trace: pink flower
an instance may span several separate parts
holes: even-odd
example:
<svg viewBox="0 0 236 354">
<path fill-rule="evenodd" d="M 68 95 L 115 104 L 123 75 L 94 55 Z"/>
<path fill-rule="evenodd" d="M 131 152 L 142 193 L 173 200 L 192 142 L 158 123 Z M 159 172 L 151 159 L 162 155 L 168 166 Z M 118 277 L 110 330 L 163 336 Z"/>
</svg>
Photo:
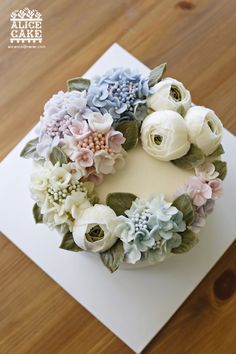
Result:
<svg viewBox="0 0 236 354">
<path fill-rule="evenodd" d="M 195 233 L 199 233 L 204 226 L 205 226 L 206 222 L 206 217 L 200 214 L 201 213 L 196 213 L 196 217 L 194 222 L 191 226 L 190 229 Z"/>
<path fill-rule="evenodd" d="M 185 187 L 185 191 L 191 198 L 195 206 L 199 207 L 205 204 L 208 199 L 211 199 L 212 195 L 212 190 L 210 186 L 206 183 L 202 182 L 201 178 L 195 176 L 190 179 L 190 180 Z"/>
<path fill-rule="evenodd" d="M 98 174 L 95 167 L 89 167 L 88 169 L 87 167 L 86 173 L 87 171 L 87 176 L 85 180 L 88 181 L 92 182 L 96 185 L 98 185 L 102 183 L 104 178 L 105 177 L 101 174 Z"/>
<path fill-rule="evenodd" d="M 71 125 L 69 127 L 70 132 L 71 130 L 72 135 L 79 139 L 80 140 L 82 140 L 86 138 L 91 134 L 91 130 L 89 128 L 88 124 L 85 120 L 81 121 L 73 120 Z"/>
<path fill-rule="evenodd" d="M 126 140 L 121 132 L 117 131 L 116 131 L 112 129 L 107 133 L 105 137 L 106 141 L 106 143 L 110 149 L 112 149 L 113 152 L 118 153 L 121 151 L 122 146 L 121 146 L 125 141 Z"/>
<path fill-rule="evenodd" d="M 213 200 L 217 200 L 220 196 L 221 198 L 222 192 L 222 182 L 218 177 L 217 179 L 211 180 L 208 184 L 212 190 L 212 198 Z"/>
<path fill-rule="evenodd" d="M 100 150 L 95 153 L 94 160 L 95 167 L 98 174 L 108 174 L 113 173 L 115 172 L 114 167 L 115 160 L 114 159 L 109 153 L 104 150 Z"/>
<path fill-rule="evenodd" d="M 78 166 L 83 168 L 90 167 L 93 165 L 93 159 L 94 155 L 92 151 L 88 149 L 84 148 L 81 148 L 78 152 L 75 157 L 75 161 Z"/>
<path fill-rule="evenodd" d="M 209 181 L 217 178 L 219 174 L 215 169 L 215 167 L 213 163 L 208 162 L 196 168 L 195 169 L 196 175 L 202 179 L 202 181 Z"/>
</svg>

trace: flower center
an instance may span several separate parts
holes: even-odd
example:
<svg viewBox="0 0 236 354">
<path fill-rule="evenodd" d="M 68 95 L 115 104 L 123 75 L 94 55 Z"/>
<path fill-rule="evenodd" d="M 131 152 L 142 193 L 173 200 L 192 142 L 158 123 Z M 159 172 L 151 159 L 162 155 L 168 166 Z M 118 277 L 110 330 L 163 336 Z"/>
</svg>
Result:
<svg viewBox="0 0 236 354">
<path fill-rule="evenodd" d="M 156 145 L 160 145 L 162 143 L 163 137 L 159 135 L 155 135 L 154 137 L 154 141 Z"/>
<path fill-rule="evenodd" d="M 89 232 L 86 233 L 86 239 L 90 242 L 95 242 L 100 240 L 104 238 L 104 231 L 102 229 L 99 225 L 96 225 L 92 227 L 89 231 Z"/>
<path fill-rule="evenodd" d="M 109 148 L 109 147 L 106 143 L 105 134 L 102 134 L 97 132 L 93 132 L 86 138 L 81 141 L 81 139 L 78 143 L 78 145 L 80 148 L 84 148 L 89 149 L 94 153 L 97 151 L 101 150 L 105 150 L 106 151 L 110 154 L 112 155 L 113 154 L 113 150 Z"/>
<path fill-rule="evenodd" d="M 170 94 L 171 97 L 176 101 L 181 101 L 182 97 L 178 87 L 174 85 L 171 85 Z"/>
<path fill-rule="evenodd" d="M 132 81 L 128 79 L 121 79 L 121 80 L 114 82 L 116 83 L 109 84 L 108 89 L 109 93 L 113 96 L 118 98 L 119 101 L 125 103 L 127 106 L 127 110 L 132 111 L 133 111 L 133 106 L 135 101 L 137 97 L 138 89 L 138 83 Z"/>
<path fill-rule="evenodd" d="M 151 214 L 147 208 L 140 213 L 137 212 L 131 219 L 134 223 L 135 228 L 135 232 L 149 228 L 148 227 L 148 221 Z"/>
<path fill-rule="evenodd" d="M 66 135 L 71 135 L 69 128 L 72 124 L 73 118 L 67 114 L 61 119 L 59 120 L 52 119 L 47 125 L 45 131 L 45 133 L 53 138 L 56 136 L 59 136 L 59 138 L 63 138 L 65 134 Z"/>
</svg>

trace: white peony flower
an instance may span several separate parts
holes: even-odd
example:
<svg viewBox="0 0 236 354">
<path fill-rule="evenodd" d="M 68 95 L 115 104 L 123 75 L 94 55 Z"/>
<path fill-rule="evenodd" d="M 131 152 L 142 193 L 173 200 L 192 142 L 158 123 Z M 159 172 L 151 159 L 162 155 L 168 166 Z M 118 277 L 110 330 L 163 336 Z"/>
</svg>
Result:
<svg viewBox="0 0 236 354">
<path fill-rule="evenodd" d="M 168 161 L 172 160 L 177 159 L 185 155 L 188 151 L 190 147 L 190 143 L 188 140 L 187 127 L 186 129 L 185 121 L 179 113 L 168 110 L 155 112 L 147 116 L 144 120 L 141 129 L 141 138 L 143 147 L 146 152 L 157 159 L 163 161 Z"/>
<path fill-rule="evenodd" d="M 101 133 L 103 134 L 108 132 L 112 126 L 113 120 L 112 116 L 108 113 L 105 113 L 103 116 L 102 114 L 97 112 L 93 112 L 88 115 L 88 119 L 89 127 L 90 127 L 92 131 Z"/>
<path fill-rule="evenodd" d="M 190 92 L 186 89 L 182 83 L 172 78 L 165 78 L 154 86 L 153 89 L 154 93 L 147 98 L 147 104 L 151 109 L 155 111 L 166 110 L 171 110 L 179 112 L 184 114 L 190 108 L 191 102 L 191 97 Z"/>
<path fill-rule="evenodd" d="M 199 147 L 206 156 L 210 155 L 212 153 L 216 150 L 219 145 L 221 141 L 223 130 L 223 126 L 219 118 L 218 118 L 213 110 L 206 108 L 202 106 L 195 106 L 190 108 L 185 117 L 186 124 L 191 143 L 192 143 Z"/>
<path fill-rule="evenodd" d="M 81 248 L 88 251 L 95 252 L 103 252 L 111 248 L 118 238 L 114 233 L 117 218 L 115 213 L 110 207 L 100 204 L 96 204 L 96 205 L 85 210 L 81 217 L 76 221 L 73 230 L 73 235 L 75 243 Z M 98 240 L 91 242 L 89 237 L 94 232 L 96 237 L 98 230 L 99 236 Z"/>
</svg>

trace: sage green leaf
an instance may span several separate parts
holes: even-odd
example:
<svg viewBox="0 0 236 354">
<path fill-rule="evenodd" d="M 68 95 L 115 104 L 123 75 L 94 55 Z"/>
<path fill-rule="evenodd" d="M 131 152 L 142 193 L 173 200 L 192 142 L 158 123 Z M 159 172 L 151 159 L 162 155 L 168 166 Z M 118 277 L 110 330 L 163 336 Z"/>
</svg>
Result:
<svg viewBox="0 0 236 354">
<path fill-rule="evenodd" d="M 179 210 L 183 213 L 183 218 L 186 223 L 187 227 L 188 226 L 192 225 L 195 219 L 195 212 L 191 199 L 188 194 L 183 194 L 176 198 L 172 204 Z"/>
<path fill-rule="evenodd" d="M 208 156 L 209 157 L 207 158 L 212 160 L 218 158 L 220 155 L 224 154 L 224 150 L 222 144 L 220 144 L 217 148 L 212 154 Z"/>
<path fill-rule="evenodd" d="M 62 241 L 59 247 L 66 250 L 75 252 L 82 251 L 84 250 L 82 249 L 78 246 L 77 245 L 74 241 L 72 234 L 69 230 L 63 237 Z"/>
<path fill-rule="evenodd" d="M 28 159 L 32 158 L 30 159 L 38 160 L 43 159 L 43 158 L 39 156 L 36 150 L 36 149 L 39 139 L 37 138 L 34 139 L 30 140 L 25 146 L 22 151 L 21 150 L 20 156 L 25 158 Z"/>
<path fill-rule="evenodd" d="M 87 181 L 83 183 L 84 187 L 85 187 L 87 192 L 87 196 L 91 204 L 94 205 L 99 203 L 99 197 L 98 197 L 94 188 L 94 183 Z"/>
<path fill-rule="evenodd" d="M 117 125 L 116 130 L 120 131 L 122 133 L 126 140 L 122 146 L 126 151 L 127 151 L 135 147 L 138 141 L 139 133 L 138 122 L 137 122 L 134 120 L 130 121 L 123 121 Z"/>
<path fill-rule="evenodd" d="M 172 160 L 171 162 L 175 164 L 178 167 L 186 169 L 192 169 L 199 166 L 204 163 L 205 159 L 205 157 L 202 151 L 196 146 L 192 144 L 190 147 L 190 148 L 186 155 L 178 159 Z"/>
<path fill-rule="evenodd" d="M 110 249 L 104 252 L 100 253 L 100 257 L 103 263 L 110 271 L 112 273 L 117 270 L 124 259 L 124 253 L 123 244 L 121 240 L 118 240 Z"/>
<path fill-rule="evenodd" d="M 182 238 L 182 242 L 181 245 L 176 248 L 174 248 L 170 251 L 173 253 L 178 254 L 187 252 L 197 244 L 199 240 L 198 239 L 196 235 L 191 231 L 189 230 L 187 230 L 182 233 L 178 233 L 180 234 Z"/>
<path fill-rule="evenodd" d="M 148 84 L 150 88 L 160 81 L 163 77 L 164 73 L 165 73 L 167 64 L 165 63 L 163 63 L 156 67 L 150 72 L 149 77 Z"/>
<path fill-rule="evenodd" d="M 213 162 L 213 163 L 215 167 L 215 169 L 219 174 L 218 178 L 221 178 L 219 179 L 224 180 L 227 174 L 227 163 L 225 161 L 217 160 Z"/>
<path fill-rule="evenodd" d="M 67 156 L 62 149 L 56 146 L 56 147 L 53 148 L 51 154 L 50 153 L 49 159 L 52 163 L 54 166 L 58 161 L 60 164 L 60 165 L 68 163 L 68 158 Z"/>
<path fill-rule="evenodd" d="M 85 235 L 87 240 L 92 243 L 103 239 L 104 237 L 104 232 L 100 226 L 98 225 L 96 225 L 92 227 L 86 235 Z"/>
<path fill-rule="evenodd" d="M 129 209 L 130 209 L 131 206 L 133 201 L 138 197 L 133 194 L 129 193 L 122 193 L 116 192 L 118 193 L 109 193 L 106 200 L 106 204 L 112 209 L 115 211 L 116 215 L 125 215 L 125 211 Z"/>
<path fill-rule="evenodd" d="M 67 81 L 67 83 L 68 91 L 72 91 L 74 90 L 78 91 L 82 91 L 86 90 L 87 91 L 90 85 L 90 80 L 80 77 L 76 78 L 73 78 Z"/>
<path fill-rule="evenodd" d="M 41 210 L 39 206 L 38 207 L 37 203 L 35 203 L 32 210 L 34 218 L 36 224 L 38 223 L 42 223 L 43 221 L 43 215 L 41 214 Z"/>
</svg>

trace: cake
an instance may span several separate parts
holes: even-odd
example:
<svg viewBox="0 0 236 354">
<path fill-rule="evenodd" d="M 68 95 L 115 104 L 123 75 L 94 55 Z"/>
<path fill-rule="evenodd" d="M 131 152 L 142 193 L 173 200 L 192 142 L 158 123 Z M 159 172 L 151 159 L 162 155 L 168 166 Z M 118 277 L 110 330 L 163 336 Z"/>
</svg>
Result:
<svg viewBox="0 0 236 354">
<path fill-rule="evenodd" d="M 224 152 L 221 142 L 223 127 L 221 122 L 213 110 L 193 104 L 190 93 L 180 81 L 172 78 L 164 78 L 167 64 L 161 64 L 145 76 L 131 69 L 115 68 L 91 80 L 84 78 L 75 78 L 68 81 L 68 88 L 67 92 L 59 91 L 45 104 L 43 113 L 36 131 L 36 137 L 27 143 L 21 153 L 21 157 L 34 159 L 30 187 L 31 195 L 34 201 L 33 214 L 36 223 L 43 223 L 52 229 L 56 229 L 61 237 L 60 249 L 77 252 L 81 251 L 98 253 L 104 265 L 112 272 L 116 271 L 124 262 L 132 265 L 153 264 L 164 260 L 170 255 L 179 255 L 192 249 L 199 242 L 198 234 L 205 225 L 207 216 L 213 211 L 215 201 L 222 195 L 222 182 L 226 175 L 227 165 L 221 158 Z"/>
</svg>

